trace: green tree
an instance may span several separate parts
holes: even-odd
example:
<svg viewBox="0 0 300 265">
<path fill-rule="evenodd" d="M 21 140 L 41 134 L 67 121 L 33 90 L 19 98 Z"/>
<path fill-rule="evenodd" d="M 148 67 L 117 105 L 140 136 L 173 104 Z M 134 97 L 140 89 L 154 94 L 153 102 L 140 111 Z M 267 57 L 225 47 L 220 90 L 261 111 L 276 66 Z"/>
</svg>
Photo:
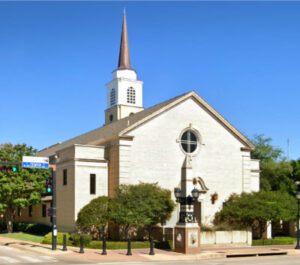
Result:
<svg viewBox="0 0 300 265">
<path fill-rule="evenodd" d="M 261 191 L 254 193 L 243 193 L 240 195 L 234 194 L 230 196 L 222 210 L 216 214 L 216 223 L 225 222 L 232 224 L 237 224 L 245 226 L 254 226 L 255 222 L 259 223 L 261 238 L 265 231 L 266 226 L 264 225 L 269 221 L 289 221 L 296 220 L 297 206 L 297 202 L 295 198 L 287 193 L 271 191 Z"/>
<path fill-rule="evenodd" d="M 296 160 L 294 160 L 290 161 L 290 164 L 292 168 L 292 172 L 290 176 L 290 178 L 294 181 L 300 181 L 300 159 Z"/>
<path fill-rule="evenodd" d="M 261 180 L 261 190 L 268 190 L 286 192 L 294 196 L 297 190 L 297 186 L 291 176 L 293 173 L 293 168 L 290 162 L 283 161 L 279 162 L 273 161 L 274 160 L 271 160 L 267 161 L 263 162 L 265 163 L 261 163 L 261 172 L 260 176 Z M 268 186 L 265 185 L 267 184 Z"/>
<path fill-rule="evenodd" d="M 96 231 L 99 236 L 100 237 L 104 235 L 109 219 L 109 207 L 110 199 L 104 195 L 93 200 L 88 204 L 82 208 L 78 214 L 78 219 L 77 217 L 76 225 L 83 231 L 93 234 L 94 230 L 96 230 Z"/>
<path fill-rule="evenodd" d="M 0 172 L 0 211 L 4 213 L 7 227 L 7 232 L 10 233 L 13 231 L 13 226 L 14 216 L 18 208 L 22 209 L 30 205 L 40 203 L 41 193 L 45 192 L 45 178 L 50 175 L 50 170 L 28 169 L 23 169 L 19 166 L 17 172 Z M 0 150 L 0 161 L 21 162 L 23 155 L 29 156 L 35 154 L 36 150 L 30 146 L 26 146 L 26 144 L 19 144 L 15 145 L 9 144 L 2 144 Z"/>
<path fill-rule="evenodd" d="M 255 135 L 252 141 L 255 146 L 255 150 L 251 154 L 252 158 L 259 159 L 261 172 L 260 177 L 260 189 L 267 191 L 278 191 L 287 192 L 293 195 L 295 194 L 297 188 L 292 176 L 293 174 L 293 165 L 289 162 L 285 161 L 281 156 L 283 152 L 282 150 L 273 146 L 271 138 L 266 138 L 262 135 Z"/>
<path fill-rule="evenodd" d="M 251 157 L 254 159 L 258 159 L 263 163 L 266 161 L 270 161 L 270 160 L 274 161 L 278 160 L 281 156 L 283 152 L 281 149 L 275 147 L 271 144 L 272 140 L 272 138 L 265 138 L 263 134 L 258 134 L 260 135 L 254 135 L 252 141 L 255 146 L 255 151 L 254 149 L 251 153 Z"/>
<path fill-rule="evenodd" d="M 125 235 L 127 238 L 131 227 L 139 227 L 144 226 L 148 228 L 150 233 L 152 226 L 160 222 L 164 222 L 170 218 L 175 206 L 174 202 L 171 199 L 171 194 L 169 190 L 160 188 L 157 184 L 142 183 L 137 185 L 120 185 L 116 190 L 116 195 L 111 204 L 111 208 L 110 219 L 116 223 L 116 224 L 124 226 L 125 230 Z"/>
</svg>

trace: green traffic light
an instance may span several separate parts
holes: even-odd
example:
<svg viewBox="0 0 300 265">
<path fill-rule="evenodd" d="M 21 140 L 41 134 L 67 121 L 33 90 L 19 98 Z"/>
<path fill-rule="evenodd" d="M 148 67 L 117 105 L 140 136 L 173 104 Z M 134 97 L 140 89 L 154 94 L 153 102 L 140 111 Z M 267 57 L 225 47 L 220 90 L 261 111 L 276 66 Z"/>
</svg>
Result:
<svg viewBox="0 0 300 265">
<path fill-rule="evenodd" d="M 17 167 L 13 166 L 12 169 L 13 172 L 17 172 Z"/>
<path fill-rule="evenodd" d="M 53 190 L 49 187 L 47 189 L 48 194 L 49 193 Z"/>
</svg>

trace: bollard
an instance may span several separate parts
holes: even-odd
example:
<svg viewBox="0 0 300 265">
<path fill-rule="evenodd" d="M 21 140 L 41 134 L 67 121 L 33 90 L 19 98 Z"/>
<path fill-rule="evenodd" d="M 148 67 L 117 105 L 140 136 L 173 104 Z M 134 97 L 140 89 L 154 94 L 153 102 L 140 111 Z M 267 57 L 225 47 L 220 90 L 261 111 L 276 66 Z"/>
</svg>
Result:
<svg viewBox="0 0 300 265">
<path fill-rule="evenodd" d="M 125 254 L 131 256 L 132 255 L 131 248 L 131 240 L 129 236 L 128 239 L 128 243 L 127 254 Z"/>
<path fill-rule="evenodd" d="M 103 250 L 101 255 L 107 255 L 106 246 L 106 238 L 107 237 L 103 236 Z"/>
<path fill-rule="evenodd" d="M 84 253 L 84 245 L 83 247 L 84 243 L 83 241 L 83 237 L 81 234 L 80 239 L 80 249 L 79 253 Z"/>
<path fill-rule="evenodd" d="M 153 237 L 150 237 L 150 250 L 149 255 L 155 255 L 154 250 Z"/>
<path fill-rule="evenodd" d="M 66 234 L 64 234 L 63 237 L 63 249 L 61 250 L 66 251 L 67 251 L 67 247 L 66 238 Z"/>
</svg>

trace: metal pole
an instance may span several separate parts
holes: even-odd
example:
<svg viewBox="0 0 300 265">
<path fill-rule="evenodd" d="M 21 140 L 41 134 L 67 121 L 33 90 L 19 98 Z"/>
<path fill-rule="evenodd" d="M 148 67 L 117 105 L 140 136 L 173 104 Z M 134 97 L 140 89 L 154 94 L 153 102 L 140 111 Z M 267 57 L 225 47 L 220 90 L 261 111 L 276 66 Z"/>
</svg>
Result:
<svg viewBox="0 0 300 265">
<path fill-rule="evenodd" d="M 102 255 L 107 255 L 106 246 L 106 238 L 107 237 L 103 236 L 103 248 L 101 256 Z"/>
<path fill-rule="evenodd" d="M 67 247 L 66 238 L 66 234 L 64 234 L 63 237 L 63 249 L 61 250 L 66 251 L 67 251 Z"/>
<path fill-rule="evenodd" d="M 84 245 L 83 247 L 84 243 L 83 241 L 83 237 L 81 234 L 80 239 L 80 249 L 79 253 L 84 253 Z"/>
<path fill-rule="evenodd" d="M 300 249 L 300 233 L 299 229 L 300 230 L 299 226 L 300 216 L 300 199 L 298 199 L 298 208 L 297 223 L 297 244 L 295 248 L 296 249 Z"/>
<path fill-rule="evenodd" d="M 125 254 L 131 256 L 132 255 L 131 248 L 131 240 L 129 236 L 128 239 L 128 243 L 127 254 Z"/>
<path fill-rule="evenodd" d="M 155 255 L 154 250 L 153 237 L 150 237 L 150 251 L 149 255 Z"/>
<path fill-rule="evenodd" d="M 56 170 L 55 172 L 53 168 L 51 168 L 52 178 L 52 206 L 53 210 L 52 223 L 52 250 L 56 250 L 57 244 L 57 235 L 56 218 Z"/>
</svg>

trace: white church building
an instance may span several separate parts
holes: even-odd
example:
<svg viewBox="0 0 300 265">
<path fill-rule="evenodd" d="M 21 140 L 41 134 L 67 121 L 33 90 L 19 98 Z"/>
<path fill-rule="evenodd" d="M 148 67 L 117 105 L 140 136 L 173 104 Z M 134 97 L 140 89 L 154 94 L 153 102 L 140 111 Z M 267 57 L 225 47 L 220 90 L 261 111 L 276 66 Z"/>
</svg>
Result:
<svg viewBox="0 0 300 265">
<path fill-rule="evenodd" d="M 172 191 L 172 197 L 175 201 L 174 188 L 179 187 L 181 180 L 181 169 L 186 157 L 190 156 L 193 175 L 197 182 L 196 187 L 200 189 L 204 187 L 207 191 L 205 195 L 195 206 L 196 217 L 199 223 L 209 225 L 213 221 L 215 213 L 221 209 L 225 200 L 233 193 L 259 191 L 259 161 L 250 158 L 250 153 L 254 148 L 253 144 L 195 92 L 191 91 L 146 109 L 143 108 L 143 82 L 138 80 L 136 71 L 131 68 L 127 32 L 126 19 L 124 15 L 118 67 L 112 74 L 112 81 L 107 84 L 107 108 L 105 112 L 105 125 L 101 127 L 74 138 L 39 151 L 37 155 L 49 157 L 51 161 L 56 161 L 57 195 L 57 226 L 60 231 L 71 231 L 75 229 L 75 223 L 79 210 L 97 196 L 113 196 L 115 188 L 120 184 L 157 183 L 162 187 Z M 42 216 L 45 206 L 41 205 L 33 206 L 30 218 L 28 211 L 22 211 L 22 219 L 31 222 L 49 223 L 49 217 Z M 178 220 L 179 210 L 179 205 L 171 218 L 167 223 L 165 227 L 173 228 Z"/>
</svg>

